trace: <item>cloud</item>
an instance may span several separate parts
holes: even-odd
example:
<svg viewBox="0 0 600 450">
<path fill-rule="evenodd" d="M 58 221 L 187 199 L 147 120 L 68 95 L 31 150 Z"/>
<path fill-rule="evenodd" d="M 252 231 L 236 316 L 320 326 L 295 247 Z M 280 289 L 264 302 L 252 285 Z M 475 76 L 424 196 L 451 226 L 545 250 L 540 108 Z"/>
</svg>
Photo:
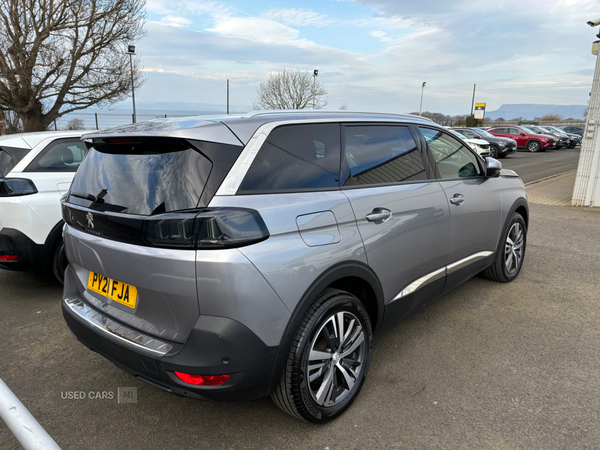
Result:
<svg viewBox="0 0 600 450">
<path fill-rule="evenodd" d="M 335 21 L 322 14 L 313 11 L 300 9 L 273 9 L 262 13 L 262 16 L 269 19 L 278 20 L 284 23 L 297 26 L 301 26 L 324 27 L 335 22 Z"/>
<path fill-rule="evenodd" d="M 379 30 L 374 30 L 369 32 L 370 35 L 375 38 L 380 40 L 382 42 L 393 42 L 392 38 L 386 36 L 387 33 L 383 31 Z"/>
<path fill-rule="evenodd" d="M 299 31 L 269 19 L 258 18 L 254 17 L 225 17 L 221 18 L 217 18 L 213 27 L 206 30 L 215 33 L 225 35 L 251 38 L 257 41 L 268 43 L 273 43 L 292 40 L 298 37 Z"/>
<path fill-rule="evenodd" d="M 160 23 L 164 24 L 164 25 L 176 27 L 185 27 L 191 24 L 191 20 L 188 19 L 184 17 L 169 15 L 161 19 Z"/>
</svg>

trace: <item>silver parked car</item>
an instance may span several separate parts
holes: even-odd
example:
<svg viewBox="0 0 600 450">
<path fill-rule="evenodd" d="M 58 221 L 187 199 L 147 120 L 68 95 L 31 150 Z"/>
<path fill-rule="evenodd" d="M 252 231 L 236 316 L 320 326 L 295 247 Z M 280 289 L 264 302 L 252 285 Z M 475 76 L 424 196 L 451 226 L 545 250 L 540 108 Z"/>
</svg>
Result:
<svg viewBox="0 0 600 450">
<path fill-rule="evenodd" d="M 372 334 L 399 321 L 480 272 L 494 281 L 509 282 L 517 278 L 525 256 L 528 207 L 523 181 L 493 158 L 482 159 L 454 134 L 421 117 L 339 112 L 293 112 L 285 111 L 210 118 L 160 119 L 85 136 L 89 150 L 63 203 L 64 235 L 68 262 L 62 306 L 68 327 L 81 342 L 138 378 L 166 391 L 196 399 L 239 400 L 271 396 L 280 408 L 299 419 L 322 424 L 342 414 L 358 396 L 370 367 Z"/>
</svg>

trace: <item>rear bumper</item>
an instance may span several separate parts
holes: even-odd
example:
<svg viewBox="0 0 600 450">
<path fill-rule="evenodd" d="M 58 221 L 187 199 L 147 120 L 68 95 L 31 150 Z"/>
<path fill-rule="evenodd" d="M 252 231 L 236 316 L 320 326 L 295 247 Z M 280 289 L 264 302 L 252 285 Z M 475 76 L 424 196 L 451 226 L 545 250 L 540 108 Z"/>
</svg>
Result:
<svg viewBox="0 0 600 450">
<path fill-rule="evenodd" d="M 107 358 L 118 367 L 146 382 L 176 395 L 203 400 L 232 401 L 248 400 L 264 397 L 267 392 L 278 347 L 269 347 L 249 329 L 237 321 L 222 317 L 200 315 L 185 344 L 162 341 L 121 324 L 97 311 L 79 297 L 72 281 L 74 275 L 69 267 L 65 275 L 65 293 L 62 303 L 63 315 L 72 334 L 87 347 Z M 174 371 L 190 374 L 205 375 L 231 374 L 231 378 L 221 386 L 196 386 L 185 383 L 175 376 Z"/>
<path fill-rule="evenodd" d="M 19 271 L 29 271 L 40 270 L 44 268 L 43 260 L 44 248 L 44 244 L 37 244 L 26 235 L 18 230 L 10 228 L 3 228 L 0 231 L 0 255 L 17 255 L 17 259 L 13 261 L 0 261 L 0 268 Z"/>
</svg>

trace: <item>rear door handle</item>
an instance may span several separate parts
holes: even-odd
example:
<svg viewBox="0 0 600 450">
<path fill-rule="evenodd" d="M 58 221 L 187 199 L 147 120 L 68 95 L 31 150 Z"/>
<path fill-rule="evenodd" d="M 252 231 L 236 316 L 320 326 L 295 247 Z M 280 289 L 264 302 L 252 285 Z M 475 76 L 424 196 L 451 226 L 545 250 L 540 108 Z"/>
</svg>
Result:
<svg viewBox="0 0 600 450">
<path fill-rule="evenodd" d="M 372 212 L 366 216 L 367 221 L 374 222 L 375 224 L 379 224 L 383 223 L 389 219 L 392 215 L 391 211 L 384 208 L 375 208 Z"/>
<path fill-rule="evenodd" d="M 454 205 L 459 206 L 463 204 L 465 200 L 464 196 L 460 194 L 454 194 L 454 196 L 448 201 Z"/>
</svg>

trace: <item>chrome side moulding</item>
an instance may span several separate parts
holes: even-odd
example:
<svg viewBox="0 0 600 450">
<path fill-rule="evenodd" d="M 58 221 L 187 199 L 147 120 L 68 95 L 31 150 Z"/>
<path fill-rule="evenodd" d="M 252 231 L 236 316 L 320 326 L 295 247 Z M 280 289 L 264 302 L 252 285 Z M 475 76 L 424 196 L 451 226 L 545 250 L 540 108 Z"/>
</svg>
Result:
<svg viewBox="0 0 600 450">
<path fill-rule="evenodd" d="M 420 278 L 414 281 L 407 286 L 398 294 L 394 297 L 392 301 L 394 301 L 413 293 L 422 287 L 432 282 L 445 276 L 446 274 L 446 267 L 443 267 Z"/>
<path fill-rule="evenodd" d="M 490 251 L 482 251 L 469 256 L 432 272 L 412 282 L 403 289 L 392 299 L 390 303 L 400 299 L 437 280 L 445 276 L 463 268 L 471 264 L 487 257 L 494 253 Z"/>
<path fill-rule="evenodd" d="M 143 334 L 136 330 L 124 326 L 91 308 L 78 298 L 69 298 L 65 300 L 65 304 L 69 309 L 78 319 L 105 334 L 109 337 L 127 346 L 150 353 L 154 356 L 162 356 L 169 352 L 173 347 L 172 345 Z"/>
</svg>

